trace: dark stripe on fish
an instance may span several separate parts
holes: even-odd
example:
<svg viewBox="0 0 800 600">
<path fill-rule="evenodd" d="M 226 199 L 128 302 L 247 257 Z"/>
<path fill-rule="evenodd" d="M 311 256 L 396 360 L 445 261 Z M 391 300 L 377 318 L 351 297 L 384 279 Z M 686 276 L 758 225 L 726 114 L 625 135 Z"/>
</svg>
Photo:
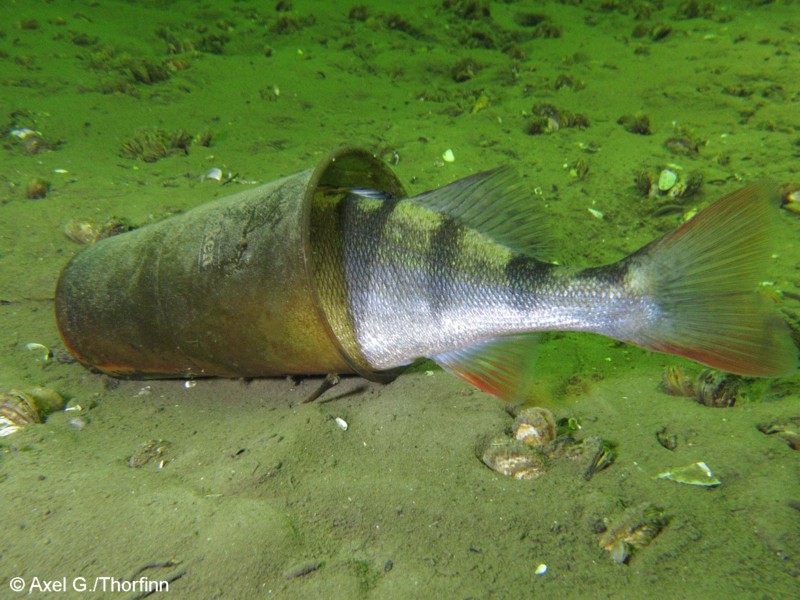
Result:
<svg viewBox="0 0 800 600">
<path fill-rule="evenodd" d="M 463 249 L 463 242 L 466 232 L 466 227 L 453 219 L 443 215 L 438 226 L 432 235 L 426 263 L 428 270 L 425 284 L 427 288 L 426 296 L 433 314 L 439 316 L 446 307 L 455 305 L 452 299 L 458 294 L 460 257 Z"/>
<path fill-rule="evenodd" d="M 375 200 L 365 200 L 363 195 L 349 193 L 340 204 L 342 229 L 346 239 L 359 234 L 356 232 L 365 232 L 369 235 L 361 235 L 357 243 L 345 243 L 345 260 L 346 270 L 351 271 L 348 275 L 350 281 L 362 280 L 365 284 L 372 273 L 376 272 L 373 265 L 379 258 L 385 235 L 386 225 L 400 200 L 392 198 L 381 200 L 379 205 L 375 208 Z M 352 279 L 356 271 L 359 275 L 357 279 Z"/>
<path fill-rule="evenodd" d="M 531 294 L 535 293 L 536 289 L 543 289 L 547 283 L 555 266 L 524 255 L 517 255 L 507 262 L 504 270 L 508 287 L 513 293 L 509 294 L 508 300 L 513 307 L 520 310 L 524 310 L 530 307 Z"/>
</svg>

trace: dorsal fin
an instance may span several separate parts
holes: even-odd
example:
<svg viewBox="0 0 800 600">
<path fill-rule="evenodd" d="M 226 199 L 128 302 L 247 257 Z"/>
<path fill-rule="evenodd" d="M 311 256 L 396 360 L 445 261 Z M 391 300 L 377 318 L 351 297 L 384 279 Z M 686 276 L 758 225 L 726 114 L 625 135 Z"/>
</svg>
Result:
<svg viewBox="0 0 800 600">
<path fill-rule="evenodd" d="M 535 348 L 538 341 L 538 334 L 523 334 L 492 339 L 470 346 L 431 357 L 440 367 L 478 388 L 508 401 L 523 400 L 530 390 L 532 381 L 531 366 L 534 360 Z"/>
<path fill-rule="evenodd" d="M 511 167 L 500 167 L 493 170 L 479 173 L 409 199 L 413 202 L 446 215 L 482 233 L 513 251 L 531 256 L 545 258 L 550 257 L 554 247 L 544 217 L 531 201 L 531 196 L 519 175 Z"/>
</svg>

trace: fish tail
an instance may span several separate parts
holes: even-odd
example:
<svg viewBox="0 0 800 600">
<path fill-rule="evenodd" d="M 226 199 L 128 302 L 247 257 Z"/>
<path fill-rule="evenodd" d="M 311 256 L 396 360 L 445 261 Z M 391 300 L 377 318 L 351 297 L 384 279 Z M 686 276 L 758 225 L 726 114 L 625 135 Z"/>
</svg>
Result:
<svg viewBox="0 0 800 600">
<path fill-rule="evenodd" d="M 770 302 L 755 290 L 767 269 L 776 235 L 775 186 L 760 182 L 738 190 L 717 201 L 675 230 L 629 257 L 629 278 L 640 285 L 656 307 L 654 314 L 630 341 L 653 350 L 680 355 L 718 369 L 750 376 L 785 376 L 795 372 L 798 362 L 798 351 L 785 321 L 770 309 Z"/>
</svg>

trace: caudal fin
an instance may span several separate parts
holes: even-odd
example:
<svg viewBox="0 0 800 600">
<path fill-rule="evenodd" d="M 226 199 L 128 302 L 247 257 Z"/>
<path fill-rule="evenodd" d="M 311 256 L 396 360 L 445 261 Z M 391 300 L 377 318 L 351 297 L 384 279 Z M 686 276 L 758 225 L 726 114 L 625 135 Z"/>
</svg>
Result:
<svg viewBox="0 0 800 600">
<path fill-rule="evenodd" d="M 715 368 L 751 376 L 784 376 L 792 374 L 798 366 L 798 352 L 785 322 L 770 310 L 769 302 L 756 291 L 759 281 L 764 277 L 771 250 L 776 244 L 774 189 L 770 184 L 760 183 L 743 188 L 715 202 L 677 229 L 644 248 L 632 257 L 646 282 L 645 286 L 658 307 L 658 316 L 631 341 L 647 348 L 683 356 Z"/>
</svg>

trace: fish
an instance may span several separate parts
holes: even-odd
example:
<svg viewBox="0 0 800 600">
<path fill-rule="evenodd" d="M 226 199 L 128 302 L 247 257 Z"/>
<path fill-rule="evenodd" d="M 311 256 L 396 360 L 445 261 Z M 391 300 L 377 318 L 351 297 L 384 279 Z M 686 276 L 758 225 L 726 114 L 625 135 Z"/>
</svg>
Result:
<svg viewBox="0 0 800 600">
<path fill-rule="evenodd" d="M 546 260 L 555 250 L 547 219 L 531 207 L 531 195 L 513 168 L 505 167 L 474 175 L 407 199 L 363 189 L 328 195 L 315 219 L 311 237 L 317 278 L 326 283 L 320 291 L 329 314 L 338 312 L 336 333 L 348 352 L 376 371 L 396 370 L 424 357 L 480 389 L 510 401 L 524 395 L 539 333 L 550 331 L 592 332 L 654 351 L 682 356 L 716 369 L 749 376 L 773 377 L 790 376 L 798 367 L 798 350 L 784 321 L 757 290 L 768 266 L 776 234 L 777 188 L 766 181 L 749 185 L 717 200 L 672 231 L 612 264 L 585 268 L 565 266 Z"/>
</svg>

